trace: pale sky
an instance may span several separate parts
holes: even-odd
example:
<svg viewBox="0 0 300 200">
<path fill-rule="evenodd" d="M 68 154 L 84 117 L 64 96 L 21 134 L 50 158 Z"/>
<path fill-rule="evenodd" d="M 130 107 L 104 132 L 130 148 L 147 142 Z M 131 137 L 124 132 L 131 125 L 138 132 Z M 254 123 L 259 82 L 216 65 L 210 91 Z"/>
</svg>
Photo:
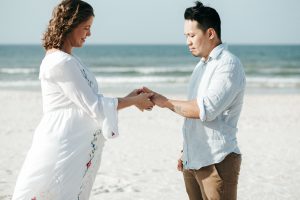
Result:
<svg viewBox="0 0 300 200">
<path fill-rule="evenodd" d="M 92 36 L 87 40 L 87 44 L 185 44 L 185 38 L 183 34 L 183 13 L 186 8 L 194 5 L 194 0 L 96 0 L 87 0 L 94 8 L 96 17 L 92 29 Z M 222 23 L 222 41 L 229 44 L 300 44 L 300 0 L 287 0 L 283 1 L 273 0 L 204 0 L 203 3 L 214 8 L 219 12 Z M 0 44 L 40 44 L 42 33 L 45 31 L 53 9 L 56 4 L 61 1 L 55 0 L 2 0 L 0 4 Z"/>
</svg>

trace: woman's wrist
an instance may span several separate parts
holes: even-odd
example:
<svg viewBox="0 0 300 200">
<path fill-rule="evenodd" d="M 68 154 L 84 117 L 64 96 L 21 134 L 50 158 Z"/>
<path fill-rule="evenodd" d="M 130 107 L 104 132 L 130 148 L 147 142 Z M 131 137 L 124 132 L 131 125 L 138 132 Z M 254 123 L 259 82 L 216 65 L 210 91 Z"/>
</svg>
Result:
<svg viewBox="0 0 300 200">
<path fill-rule="evenodd" d="M 120 109 L 128 107 L 136 104 L 135 98 L 134 97 L 126 96 L 124 97 L 122 97 L 118 98 L 118 109 Z"/>
</svg>

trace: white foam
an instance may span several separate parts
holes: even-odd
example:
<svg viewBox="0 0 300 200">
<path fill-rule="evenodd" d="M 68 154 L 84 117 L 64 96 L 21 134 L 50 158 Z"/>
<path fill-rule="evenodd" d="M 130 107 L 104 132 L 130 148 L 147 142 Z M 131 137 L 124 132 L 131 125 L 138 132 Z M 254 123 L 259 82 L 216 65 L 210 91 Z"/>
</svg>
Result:
<svg viewBox="0 0 300 200">
<path fill-rule="evenodd" d="M 22 81 L 0 81 L 0 87 L 23 87 L 32 86 L 37 87 L 35 86 L 40 86 L 40 81 L 38 80 L 34 81 L 36 80 L 26 80 Z"/>
<path fill-rule="evenodd" d="M 107 73 L 120 73 L 131 72 L 135 72 L 143 74 L 159 73 L 166 72 L 186 72 L 191 73 L 193 69 L 193 67 L 192 66 L 186 67 L 188 66 L 178 67 L 164 67 L 152 66 L 134 67 L 121 67 L 113 66 L 110 66 L 106 67 L 95 67 L 90 68 L 91 70 L 92 71 L 96 73 L 102 73 L 100 72 Z"/>
<path fill-rule="evenodd" d="M 247 77 L 247 86 L 250 87 L 265 87 L 276 88 L 295 87 L 300 87 L 300 78 L 296 77 L 287 78 L 279 77 Z"/>
<path fill-rule="evenodd" d="M 136 77 L 128 76 L 119 76 L 117 77 L 97 77 L 97 81 L 101 83 L 185 83 L 188 81 L 189 77 L 169 77 L 163 76 L 165 77 L 155 76 Z"/>
<path fill-rule="evenodd" d="M 38 71 L 38 69 L 36 68 L 0 68 L 0 73 L 13 74 L 28 74 L 37 73 Z"/>
<path fill-rule="evenodd" d="M 96 78 L 100 85 L 110 84 L 116 86 L 120 84 L 125 84 L 148 83 L 152 83 L 164 85 L 167 84 L 175 84 L 173 83 L 187 85 L 189 80 L 189 76 L 182 76 L 178 77 L 168 76 L 125 76 L 111 76 L 107 77 L 97 76 Z M 279 77 L 247 77 L 247 87 L 258 88 L 300 88 L 300 78 L 296 77 L 289 78 Z M 40 86 L 40 82 L 37 78 L 36 80 L 0 80 L 0 87 L 17 87 L 36 86 Z"/>
</svg>

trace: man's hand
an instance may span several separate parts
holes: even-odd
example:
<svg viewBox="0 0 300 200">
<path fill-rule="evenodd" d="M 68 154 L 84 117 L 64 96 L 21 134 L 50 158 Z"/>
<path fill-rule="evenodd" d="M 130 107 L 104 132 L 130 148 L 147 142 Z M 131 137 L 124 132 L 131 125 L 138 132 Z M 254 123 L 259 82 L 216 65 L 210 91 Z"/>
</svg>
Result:
<svg viewBox="0 0 300 200">
<path fill-rule="evenodd" d="M 144 87 L 142 88 L 143 92 L 148 93 L 153 93 L 153 96 L 151 97 L 151 101 L 156 105 L 162 108 L 165 108 L 168 101 L 168 99 L 164 96 L 160 94 L 153 91 L 146 87 Z"/>
<path fill-rule="evenodd" d="M 179 159 L 178 160 L 177 166 L 177 170 L 182 172 L 183 170 L 183 165 L 182 156 L 182 152 L 181 155 Z"/>
</svg>

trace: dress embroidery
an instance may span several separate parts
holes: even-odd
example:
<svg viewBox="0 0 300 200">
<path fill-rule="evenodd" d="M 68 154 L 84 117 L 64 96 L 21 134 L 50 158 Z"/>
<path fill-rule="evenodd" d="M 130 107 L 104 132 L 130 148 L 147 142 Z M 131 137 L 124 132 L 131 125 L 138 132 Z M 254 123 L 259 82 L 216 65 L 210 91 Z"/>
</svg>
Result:
<svg viewBox="0 0 300 200">
<path fill-rule="evenodd" d="M 47 200 L 51 200 L 55 199 L 55 198 L 52 192 L 48 190 L 48 191 L 39 192 L 29 200 L 40 200 L 38 199 Z"/>
<path fill-rule="evenodd" d="M 90 80 L 88 78 L 86 71 L 83 69 L 80 70 L 83 76 L 87 81 L 89 86 L 92 87 L 93 86 L 93 82 Z"/>
<path fill-rule="evenodd" d="M 87 175 L 90 170 L 89 169 L 93 167 L 93 163 L 95 155 L 95 153 L 98 147 L 97 144 L 98 138 L 101 133 L 102 135 L 102 131 L 103 130 L 99 129 L 94 132 L 92 141 L 91 142 L 91 151 L 89 155 L 90 158 L 88 162 L 87 162 L 85 167 L 86 167 L 83 177 L 83 179 L 82 183 L 80 187 L 80 191 L 78 195 L 78 200 L 80 199 L 80 196 L 86 184 L 88 184 L 88 183 L 85 179 Z"/>
</svg>

